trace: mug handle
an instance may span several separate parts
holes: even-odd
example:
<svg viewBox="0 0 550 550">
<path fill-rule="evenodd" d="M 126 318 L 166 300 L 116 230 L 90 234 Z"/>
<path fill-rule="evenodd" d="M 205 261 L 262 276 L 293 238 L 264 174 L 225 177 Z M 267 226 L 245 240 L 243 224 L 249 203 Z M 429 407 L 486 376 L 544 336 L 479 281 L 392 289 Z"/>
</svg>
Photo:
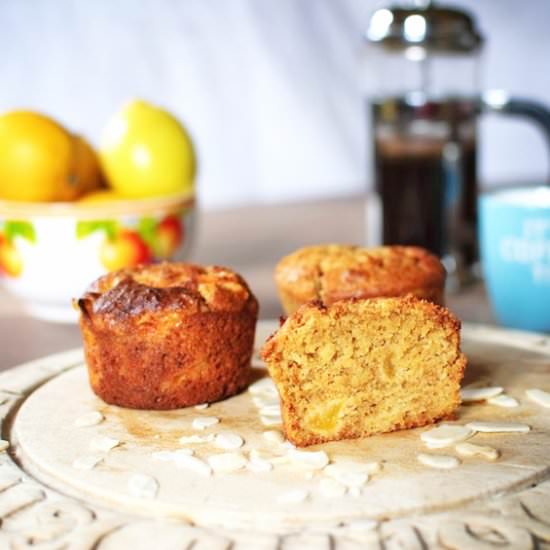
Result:
<svg viewBox="0 0 550 550">
<path fill-rule="evenodd" d="M 550 109 L 543 104 L 535 101 L 516 97 L 512 97 L 506 92 L 502 90 L 488 90 L 482 94 L 479 100 L 479 111 L 482 113 L 495 113 L 506 114 L 528 118 L 536 124 L 542 131 L 545 137 L 549 151 L 550 153 Z M 550 174 L 547 181 L 550 185 Z"/>
</svg>

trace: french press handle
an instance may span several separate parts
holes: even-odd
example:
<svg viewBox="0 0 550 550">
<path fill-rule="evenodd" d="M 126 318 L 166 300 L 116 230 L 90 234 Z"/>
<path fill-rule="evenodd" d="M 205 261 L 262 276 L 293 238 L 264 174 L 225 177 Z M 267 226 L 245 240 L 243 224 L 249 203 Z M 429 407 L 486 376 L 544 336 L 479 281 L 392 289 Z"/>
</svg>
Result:
<svg viewBox="0 0 550 550">
<path fill-rule="evenodd" d="M 479 103 L 479 109 L 481 113 L 498 113 L 516 116 L 521 116 L 531 120 L 542 130 L 550 153 L 550 110 L 544 105 L 535 101 L 516 97 L 509 96 L 506 92 L 499 90 L 490 90 L 482 94 Z M 550 184 L 550 173 L 547 180 Z"/>
</svg>

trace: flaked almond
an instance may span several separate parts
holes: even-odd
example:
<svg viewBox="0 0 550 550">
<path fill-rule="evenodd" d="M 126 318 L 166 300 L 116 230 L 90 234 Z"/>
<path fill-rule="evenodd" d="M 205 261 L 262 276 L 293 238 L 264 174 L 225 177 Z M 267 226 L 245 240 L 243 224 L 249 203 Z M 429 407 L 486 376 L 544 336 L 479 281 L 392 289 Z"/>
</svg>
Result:
<svg viewBox="0 0 550 550">
<path fill-rule="evenodd" d="M 487 402 L 492 405 L 507 408 L 514 408 L 519 406 L 519 402 L 514 398 L 506 394 L 502 394 L 488 399 Z"/>
<path fill-rule="evenodd" d="M 550 393 L 539 389 L 529 389 L 525 391 L 528 399 L 540 406 L 547 408 L 550 408 Z"/>
<path fill-rule="evenodd" d="M 438 469 L 451 469 L 456 467 L 460 464 L 460 460 L 454 456 L 446 455 L 440 455 L 421 453 L 417 455 L 417 459 L 423 464 L 430 467 Z"/>
<path fill-rule="evenodd" d="M 491 387 L 471 388 L 463 388 L 460 392 L 461 398 L 463 402 L 470 402 L 483 401 L 496 396 L 503 392 L 503 388 L 499 386 L 489 386 Z"/>
<path fill-rule="evenodd" d="M 100 423 L 104 420 L 104 415 L 97 411 L 91 411 L 93 412 L 86 413 L 80 416 L 74 421 L 74 425 L 78 427 L 87 427 L 96 425 Z"/>
<path fill-rule="evenodd" d="M 329 464 L 329 458 L 325 451 L 301 451 L 294 448 L 291 448 L 288 453 L 289 460 L 293 463 L 307 468 L 316 469 L 322 469 Z"/>
<path fill-rule="evenodd" d="M 211 455 L 207 460 L 211 468 L 217 473 L 227 473 L 237 471 L 246 467 L 247 463 L 247 459 L 240 453 L 236 452 L 234 453 L 224 453 L 216 455 Z"/>
<path fill-rule="evenodd" d="M 202 417 L 197 417 L 192 421 L 192 425 L 193 429 L 199 430 L 203 430 L 210 427 L 214 426 L 220 422 L 219 418 L 211 416 L 200 416 Z"/>
<path fill-rule="evenodd" d="M 440 448 L 452 445 L 460 441 L 462 441 L 472 436 L 474 433 L 471 429 L 465 426 L 448 424 L 444 424 L 421 433 L 420 437 L 423 442 L 432 448 Z"/>
<path fill-rule="evenodd" d="M 495 460 L 498 458 L 499 454 L 498 450 L 492 447 L 488 446 L 475 444 L 467 442 L 463 442 L 456 445 L 455 450 L 460 454 L 467 457 L 480 456 L 489 460 Z"/>
<path fill-rule="evenodd" d="M 100 452 L 108 452 L 119 445 L 120 445 L 120 440 L 112 438 L 105 436 L 99 436 L 92 439 L 89 444 L 90 450 Z"/>
<path fill-rule="evenodd" d="M 242 437 L 236 433 L 225 431 L 226 432 L 221 432 L 215 436 L 214 443 L 215 446 L 221 449 L 228 450 L 234 450 L 239 448 L 244 445 L 244 441 Z"/>
<path fill-rule="evenodd" d="M 475 421 L 467 424 L 468 427 L 474 431 L 486 433 L 514 432 L 519 433 L 526 433 L 530 431 L 530 426 L 522 423 L 512 422 L 501 422 L 479 421 Z"/>
<path fill-rule="evenodd" d="M 254 383 L 249 386 L 248 390 L 251 394 L 256 395 L 260 395 L 265 394 L 279 397 L 278 396 L 278 393 L 275 385 L 272 379 L 268 377 L 261 379 Z"/>
</svg>

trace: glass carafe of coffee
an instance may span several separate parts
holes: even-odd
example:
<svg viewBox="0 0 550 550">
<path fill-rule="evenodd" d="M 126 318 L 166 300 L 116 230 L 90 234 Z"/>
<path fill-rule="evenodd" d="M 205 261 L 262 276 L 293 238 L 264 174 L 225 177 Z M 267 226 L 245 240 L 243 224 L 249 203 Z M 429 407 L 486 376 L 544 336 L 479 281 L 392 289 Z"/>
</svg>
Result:
<svg viewBox="0 0 550 550">
<path fill-rule="evenodd" d="M 510 98 L 503 92 L 481 92 L 479 85 L 479 59 L 483 41 L 472 16 L 454 8 L 445 8 L 430 2 L 412 1 L 403 5 L 379 9 L 372 15 L 366 34 L 368 45 L 365 52 L 364 80 L 369 102 L 372 132 L 374 179 L 377 197 L 367 202 L 367 240 L 369 244 L 401 244 L 422 246 L 439 255 L 447 268 L 450 286 L 457 288 L 474 276 L 478 268 L 477 225 L 476 128 L 479 114 L 487 111 L 526 115 L 541 126 L 550 142 L 550 113 L 542 106 L 530 101 Z"/>
</svg>

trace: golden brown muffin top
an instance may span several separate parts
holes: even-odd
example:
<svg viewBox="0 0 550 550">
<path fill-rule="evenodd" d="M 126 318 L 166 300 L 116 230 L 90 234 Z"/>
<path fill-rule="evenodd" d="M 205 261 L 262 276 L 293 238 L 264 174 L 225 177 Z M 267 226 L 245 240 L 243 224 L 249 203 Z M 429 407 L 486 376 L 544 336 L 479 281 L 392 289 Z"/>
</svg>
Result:
<svg viewBox="0 0 550 550">
<path fill-rule="evenodd" d="M 246 308 L 256 311 L 258 307 L 256 299 L 242 277 L 230 269 L 217 266 L 202 266 L 194 264 L 163 262 L 165 263 L 141 265 L 131 268 L 125 268 L 106 274 L 95 281 L 78 301 L 78 305 L 82 311 L 91 314 L 103 314 L 117 318 L 137 316 L 147 312 L 166 311 L 176 311 L 185 314 L 214 311 L 238 312 Z"/>
<path fill-rule="evenodd" d="M 422 248 L 407 246 L 387 246 L 369 249 L 351 245 L 328 244 L 303 248 L 283 258 L 276 267 L 275 276 L 277 284 L 303 301 L 310 300 L 319 300 L 328 304 L 341 299 L 354 297 L 397 296 L 421 288 L 443 287 L 446 275 L 445 269 L 437 257 Z"/>
</svg>

